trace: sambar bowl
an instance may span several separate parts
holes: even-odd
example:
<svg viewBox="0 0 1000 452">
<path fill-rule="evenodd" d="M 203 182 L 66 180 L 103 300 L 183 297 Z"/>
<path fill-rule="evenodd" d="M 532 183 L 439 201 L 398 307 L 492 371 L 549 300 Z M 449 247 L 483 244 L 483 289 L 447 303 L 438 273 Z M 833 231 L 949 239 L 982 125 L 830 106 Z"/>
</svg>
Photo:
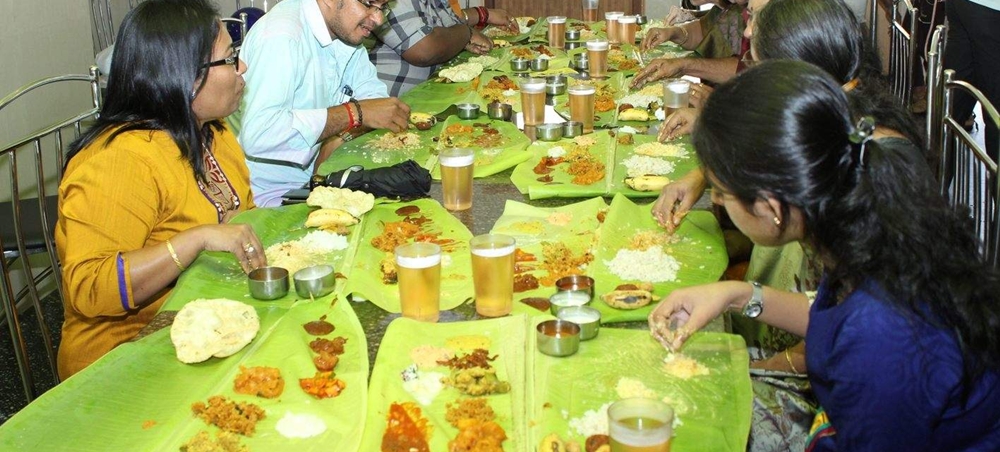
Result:
<svg viewBox="0 0 1000 452">
<path fill-rule="evenodd" d="M 324 296 L 330 293 L 334 290 L 335 282 L 334 268 L 330 265 L 316 265 L 304 268 L 296 272 L 293 276 L 294 285 L 297 295 L 302 298 L 316 298 Z"/>
<path fill-rule="evenodd" d="M 581 31 L 576 29 L 570 29 L 565 31 L 565 39 L 568 41 L 576 41 L 580 39 L 581 35 Z"/>
<path fill-rule="evenodd" d="M 285 268 L 269 266 L 255 269 L 248 274 L 248 284 L 250 295 L 255 299 L 268 301 L 278 299 L 284 297 L 289 292 L 289 285 L 288 272 Z"/>
<path fill-rule="evenodd" d="M 578 121 L 568 121 L 563 124 L 563 138 L 573 138 L 579 136 L 583 134 L 583 123 Z"/>
<path fill-rule="evenodd" d="M 477 119 L 480 114 L 480 107 L 478 104 L 468 103 L 461 103 L 456 105 L 458 110 L 457 115 L 460 119 Z"/>
<path fill-rule="evenodd" d="M 532 71 L 546 71 L 549 67 L 549 60 L 545 58 L 538 57 L 530 60 L 529 66 Z"/>
<path fill-rule="evenodd" d="M 597 336 L 600 328 L 601 313 L 596 309 L 586 306 L 577 306 L 562 308 L 557 312 L 557 317 L 561 320 L 568 321 L 579 325 L 581 329 L 580 340 L 585 341 L 592 339 Z"/>
<path fill-rule="evenodd" d="M 584 43 L 577 41 L 566 41 L 564 44 L 564 50 L 571 50 L 579 48 L 585 45 L 584 44 Z"/>
<path fill-rule="evenodd" d="M 636 21 L 637 25 L 644 25 L 648 23 L 648 17 L 645 15 L 639 14 L 635 16 L 637 20 Z"/>
<path fill-rule="evenodd" d="M 537 347 L 539 351 L 547 355 L 557 357 L 563 357 L 573 355 L 578 351 L 581 331 L 580 326 L 574 323 L 562 320 L 549 320 L 539 323 L 536 327 L 536 335 Z"/>
<path fill-rule="evenodd" d="M 576 54 L 570 62 L 570 67 L 577 70 L 581 71 L 585 71 L 589 70 L 589 58 L 587 54 Z"/>
<path fill-rule="evenodd" d="M 563 136 L 562 124 L 547 123 L 547 124 L 538 125 L 536 128 L 537 140 L 552 142 L 560 140 Z"/>
<path fill-rule="evenodd" d="M 512 71 L 517 72 L 528 72 L 530 63 L 528 59 L 519 57 L 520 58 L 515 58 L 510 61 L 510 66 Z"/>
<path fill-rule="evenodd" d="M 594 295 L 594 279 L 584 275 L 570 275 L 558 279 L 555 284 L 557 291 L 582 291 L 587 293 L 592 299 Z"/>
<path fill-rule="evenodd" d="M 487 105 L 487 113 L 489 118 L 497 120 L 510 121 L 513 115 L 512 104 L 493 102 Z"/>
</svg>

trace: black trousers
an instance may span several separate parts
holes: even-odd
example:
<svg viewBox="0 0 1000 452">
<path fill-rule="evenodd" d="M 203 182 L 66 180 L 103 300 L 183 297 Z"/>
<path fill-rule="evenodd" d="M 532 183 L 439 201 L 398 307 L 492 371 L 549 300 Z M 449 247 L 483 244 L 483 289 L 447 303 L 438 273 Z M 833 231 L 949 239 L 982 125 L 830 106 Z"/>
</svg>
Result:
<svg viewBox="0 0 1000 452">
<path fill-rule="evenodd" d="M 1000 11 L 996 10 L 965 0 L 945 0 L 949 25 L 947 43 L 944 56 L 944 68 L 956 70 L 955 78 L 969 83 L 981 90 L 994 107 L 1000 108 Z M 965 121 L 971 114 L 975 101 L 972 97 L 962 93 L 953 100 L 954 109 L 953 113 L 960 123 Z M 997 128 L 989 118 L 984 118 L 986 128 L 985 140 L 988 153 L 997 162 L 1000 139 Z"/>
</svg>

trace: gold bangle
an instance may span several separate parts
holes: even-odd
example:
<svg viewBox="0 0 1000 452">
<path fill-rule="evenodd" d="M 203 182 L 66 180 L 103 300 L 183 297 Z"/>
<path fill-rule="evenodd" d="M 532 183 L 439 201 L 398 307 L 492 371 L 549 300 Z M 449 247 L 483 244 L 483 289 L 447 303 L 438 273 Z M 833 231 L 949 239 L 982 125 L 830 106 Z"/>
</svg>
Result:
<svg viewBox="0 0 1000 452">
<path fill-rule="evenodd" d="M 168 251 L 176 266 L 181 272 L 185 271 L 185 266 L 181 262 L 172 245 L 169 239 L 165 242 Z"/>
<path fill-rule="evenodd" d="M 789 349 L 784 350 L 784 356 L 789 366 L 793 373 L 797 374 L 801 374 L 795 367 L 790 356 Z"/>
</svg>

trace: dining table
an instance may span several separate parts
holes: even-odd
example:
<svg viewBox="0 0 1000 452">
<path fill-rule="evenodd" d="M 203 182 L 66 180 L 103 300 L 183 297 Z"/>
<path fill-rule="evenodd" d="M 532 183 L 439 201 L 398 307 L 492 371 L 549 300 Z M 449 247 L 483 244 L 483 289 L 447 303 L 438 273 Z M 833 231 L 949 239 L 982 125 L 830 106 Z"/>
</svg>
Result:
<svg viewBox="0 0 1000 452">
<path fill-rule="evenodd" d="M 640 146 L 655 143 L 656 118 L 642 122 L 618 121 L 617 108 L 597 113 L 594 133 L 550 142 L 535 140 L 519 120 L 490 119 L 484 112 L 491 101 L 506 102 L 521 110 L 517 88 L 487 89 L 492 80 L 520 80 L 509 66 L 514 55 L 549 55 L 549 69 L 528 75 L 543 77 L 563 73 L 574 83 L 593 83 L 617 101 L 633 93 L 627 82 L 652 57 L 681 57 L 689 53 L 671 43 L 644 53 L 636 43 L 618 45 L 610 78 L 594 81 L 569 65 L 579 49 L 548 48 L 545 17 L 513 35 L 491 34 L 499 45 L 484 60 L 465 52 L 444 67 L 483 61 L 481 75 L 460 83 L 435 76 L 402 96 L 413 111 L 439 115 L 460 102 L 482 105 L 483 115 L 472 120 L 446 115 L 428 130 L 409 129 L 417 144 L 403 149 L 385 147 L 387 131 L 373 131 L 344 144 L 316 169 L 322 175 L 358 165 L 372 170 L 412 159 L 435 178 L 427 198 L 380 199 L 345 232 L 346 247 L 313 256 L 314 263 L 334 266 L 337 286 L 329 295 L 302 297 L 293 290 L 277 300 L 263 301 L 250 297 L 246 276 L 231 254 L 205 251 L 180 277 L 159 313 L 139 335 L 49 391 L 0 426 L 0 450 L 200 450 L 190 443 L 197 437 L 232 440 L 193 412 L 193 405 L 209 403 L 216 396 L 262 409 L 263 417 L 220 450 L 288 451 L 363 451 L 396 450 L 387 437 L 402 419 L 412 421 L 431 451 L 485 450 L 534 451 L 553 438 L 582 447 L 590 436 L 607 433 L 607 407 L 619 398 L 644 397 L 664 401 L 674 409 L 672 451 L 744 451 L 750 429 L 752 396 L 746 345 L 740 336 L 727 334 L 721 319 L 692 336 L 677 356 L 651 337 L 646 319 L 656 302 L 633 310 L 614 307 L 601 297 L 631 280 L 621 277 L 621 253 L 639 237 L 667 236 L 650 213 L 658 191 L 638 191 L 625 184 Z M 406 220 L 418 214 L 423 229 L 450 245 L 443 247 L 440 319 L 434 323 L 402 318 L 400 289 L 383 280 L 379 262 L 386 254 L 372 244 L 388 224 Z M 233 355 L 192 364 L 179 362 L 171 335 L 174 318 L 189 302 L 207 299 L 233 300 L 252 307 L 260 321 L 254 340 Z M 571 271 L 594 278 L 594 295 L 589 305 L 601 313 L 601 326 L 596 338 L 579 343 L 579 351 L 567 357 L 550 357 L 538 349 L 538 324 L 554 318 L 553 313 L 526 302 L 554 295 L 554 253 L 577 260 Z M 495 319 L 477 315 L 468 243 L 471 237 L 489 233 L 514 236 L 520 255 L 533 257 L 538 285 L 515 291 L 511 313 Z M 722 229 L 703 197 L 662 247 L 676 266 L 671 275 L 653 283 L 651 292 L 660 299 L 675 289 L 718 281 L 729 264 Z M 265 247 L 301 239 L 315 230 L 304 225 L 314 207 L 291 199 L 281 207 L 251 209 L 231 221 L 251 225 Z M 438 153 L 460 141 L 476 151 L 472 208 L 448 212 L 443 206 Z M 469 359 L 478 348 L 486 350 L 486 366 L 503 388 L 479 394 L 456 383 L 458 372 L 424 355 Z M 503 439 L 493 447 L 474 448 L 475 440 L 489 435 L 449 418 L 471 397 L 486 399 Z M 237 393 L 233 383 L 246 368 L 278 368 L 285 388 L 273 399 Z M 597 182 L 576 183 L 564 164 L 545 167 L 545 158 L 584 148 L 604 170 Z M 333 373 L 320 376 L 311 344 L 319 338 L 343 338 L 343 349 Z M 689 139 L 674 141 L 666 175 L 674 180 L 698 165 Z M 302 390 L 304 382 L 335 378 L 343 388 L 334 396 L 319 398 Z M 570 116 L 564 95 L 548 97 L 547 120 L 564 121 Z M 604 36 L 604 24 L 569 19 L 567 27 L 583 31 L 581 41 Z M 683 376 L 669 367 L 679 354 L 703 371 Z M 334 331 L 319 335 L 302 326 L 319 321 L 331 323 Z M 403 406 L 410 417 L 397 416 Z"/>
</svg>

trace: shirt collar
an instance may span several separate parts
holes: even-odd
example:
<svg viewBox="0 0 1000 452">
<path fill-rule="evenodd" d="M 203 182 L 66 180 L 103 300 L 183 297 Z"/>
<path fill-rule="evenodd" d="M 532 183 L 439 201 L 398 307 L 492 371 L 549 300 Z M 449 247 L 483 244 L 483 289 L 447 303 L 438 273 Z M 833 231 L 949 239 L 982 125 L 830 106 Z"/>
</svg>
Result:
<svg viewBox="0 0 1000 452">
<path fill-rule="evenodd" d="M 333 43 L 333 39 L 318 4 L 318 0 L 305 0 L 303 8 L 305 19 L 312 33 L 322 47 L 326 47 Z"/>
</svg>

